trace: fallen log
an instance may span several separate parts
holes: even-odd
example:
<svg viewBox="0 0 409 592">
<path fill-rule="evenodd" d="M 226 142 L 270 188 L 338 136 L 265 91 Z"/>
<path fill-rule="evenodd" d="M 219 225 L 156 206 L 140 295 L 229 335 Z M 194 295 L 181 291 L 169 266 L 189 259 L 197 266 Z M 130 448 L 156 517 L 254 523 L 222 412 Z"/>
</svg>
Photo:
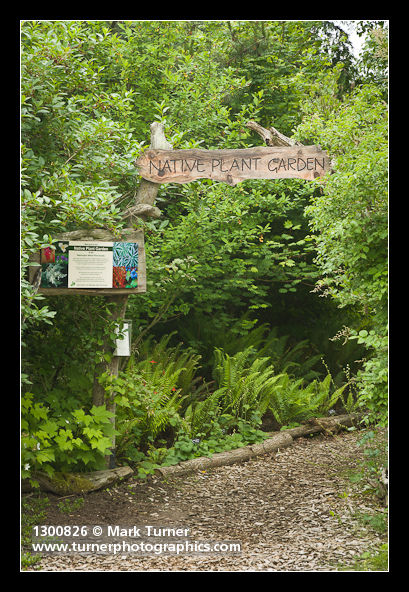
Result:
<svg viewBox="0 0 409 592">
<path fill-rule="evenodd" d="M 295 438 L 322 432 L 328 435 L 333 435 L 341 430 L 358 424 L 361 417 L 358 413 L 338 416 L 331 418 L 313 418 L 303 425 L 277 432 L 270 433 L 268 438 L 262 442 L 215 454 L 211 457 L 200 457 L 181 462 L 175 465 L 165 466 L 157 468 L 155 473 L 163 477 L 177 476 L 247 461 L 253 458 L 290 446 Z M 31 477 L 38 482 L 40 490 L 53 493 L 61 496 L 95 491 L 111 485 L 120 479 L 128 477 L 133 474 L 133 470 L 127 466 L 112 469 L 83 473 L 69 473 L 57 472 L 51 477 L 44 473 L 38 472 Z M 26 493 L 34 490 L 28 479 L 23 479 L 22 484 L 22 492 Z"/>
<path fill-rule="evenodd" d="M 229 465 L 246 461 L 255 456 L 267 453 L 291 445 L 293 439 L 291 435 L 284 432 L 277 432 L 269 439 L 257 444 L 245 446 L 228 451 L 216 453 L 211 457 L 201 457 L 181 462 L 174 465 L 160 467 L 154 472 L 162 476 L 166 477 L 185 474 L 197 471 L 201 471 L 212 468 Z"/>
<path fill-rule="evenodd" d="M 166 478 L 170 477 L 183 475 L 197 471 L 201 471 L 231 464 L 245 462 L 251 458 L 272 452 L 290 446 L 295 438 L 321 432 L 332 435 L 343 429 L 357 424 L 361 416 L 357 414 L 343 415 L 332 418 L 314 418 L 304 425 L 278 432 L 274 432 L 270 433 L 270 437 L 259 443 L 242 447 L 229 451 L 217 453 L 210 457 L 201 457 L 181 462 L 177 464 L 168 466 L 163 466 L 156 469 L 155 474 Z"/>
<path fill-rule="evenodd" d="M 332 417 L 328 417 L 312 418 L 303 425 L 286 430 L 294 438 L 321 432 L 325 433 L 328 435 L 332 435 L 345 428 L 351 427 L 358 424 L 361 418 L 361 414 L 350 414 L 348 415 L 343 415 Z"/>
<path fill-rule="evenodd" d="M 51 477 L 45 473 L 39 472 L 33 474 L 32 479 L 38 482 L 41 491 L 49 492 L 63 496 L 73 494 L 79 494 L 98 490 L 113 484 L 120 479 L 126 478 L 133 474 L 133 470 L 127 466 L 104 470 L 83 473 L 79 473 L 57 472 Z M 31 484 L 29 479 L 22 480 L 22 493 L 32 492 L 35 488 Z"/>
</svg>

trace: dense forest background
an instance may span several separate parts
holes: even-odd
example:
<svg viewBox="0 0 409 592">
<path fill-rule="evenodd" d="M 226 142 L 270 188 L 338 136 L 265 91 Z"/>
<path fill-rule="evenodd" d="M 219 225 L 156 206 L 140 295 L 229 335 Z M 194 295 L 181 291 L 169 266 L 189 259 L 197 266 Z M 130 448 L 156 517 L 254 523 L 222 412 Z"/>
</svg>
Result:
<svg viewBox="0 0 409 592">
<path fill-rule="evenodd" d="M 37 470 L 86 470 L 102 467 L 116 434 L 116 462 L 136 463 L 142 476 L 154 463 L 171 462 L 257 439 L 263 429 L 293 425 L 319 413 L 359 410 L 369 422 L 387 424 L 388 114 L 388 29 L 385 21 L 354 21 L 355 30 L 365 41 L 360 55 L 355 57 L 347 33 L 332 21 L 27 21 L 21 23 L 21 106 L 22 456 L 22 477 L 29 477 Z M 129 296 L 126 317 L 133 322 L 133 353 L 116 378 L 101 372 L 101 363 L 111 357 L 102 344 L 116 337 L 105 298 L 85 296 L 43 297 L 28 281 L 28 259 L 42 247 L 51 246 L 57 233 L 84 228 L 104 228 L 118 234 L 128 223 L 122 214 L 134 204 L 140 181 L 134 162 L 150 143 L 150 123 L 160 121 L 173 148 L 244 148 L 263 144 L 260 137 L 245 125 L 251 119 L 306 144 L 319 144 L 333 159 L 333 173 L 313 182 L 295 179 L 245 181 L 233 187 L 208 180 L 160 186 L 156 203 L 162 212 L 161 218 L 135 224 L 146 233 L 147 293 Z M 92 390 L 97 380 L 115 400 L 115 430 L 107 407 L 92 405 Z"/>
</svg>

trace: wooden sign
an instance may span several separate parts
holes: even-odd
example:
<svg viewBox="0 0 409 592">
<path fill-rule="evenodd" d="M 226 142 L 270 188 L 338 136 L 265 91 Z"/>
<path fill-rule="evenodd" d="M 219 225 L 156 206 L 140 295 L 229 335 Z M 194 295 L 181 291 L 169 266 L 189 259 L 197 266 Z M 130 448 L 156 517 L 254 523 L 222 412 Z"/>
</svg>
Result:
<svg viewBox="0 0 409 592">
<path fill-rule="evenodd" d="M 90 294 L 119 295 L 146 292 L 146 277 L 144 239 L 143 232 L 130 229 L 125 229 L 123 236 L 119 239 L 106 230 L 96 229 L 70 232 L 59 235 L 53 246 L 42 249 L 37 257 L 32 259 L 41 266 L 30 266 L 30 283 L 35 273 L 41 273 L 41 278 L 38 292 L 53 295 Z"/>
<path fill-rule="evenodd" d="M 330 160 L 326 152 L 315 146 L 274 146 L 270 147 L 257 147 L 245 149 L 227 150 L 208 150 L 198 149 L 176 150 L 147 150 L 136 162 L 139 172 L 144 179 L 158 183 L 186 183 L 202 178 L 206 178 L 224 182 L 233 185 L 247 179 L 264 179 L 297 178 L 311 180 L 324 175 L 330 171 Z"/>
</svg>

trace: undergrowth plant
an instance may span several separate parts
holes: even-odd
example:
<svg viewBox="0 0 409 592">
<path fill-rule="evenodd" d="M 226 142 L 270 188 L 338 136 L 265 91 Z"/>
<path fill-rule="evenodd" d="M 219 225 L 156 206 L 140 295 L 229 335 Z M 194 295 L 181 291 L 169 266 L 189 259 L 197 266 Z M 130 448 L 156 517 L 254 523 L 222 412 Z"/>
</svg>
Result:
<svg viewBox="0 0 409 592">
<path fill-rule="evenodd" d="M 211 324 L 201 323 L 200 330 L 201 341 L 199 343 L 193 334 L 199 330 L 197 326 L 198 322 L 190 321 L 190 325 L 182 330 L 186 335 L 190 343 L 196 343 L 198 348 L 206 347 L 214 352 L 219 349 L 232 357 L 251 347 L 253 348 L 252 357 L 269 357 L 274 367 L 276 372 L 286 372 L 297 377 L 302 377 L 307 380 L 320 377 L 323 373 L 320 365 L 321 355 L 307 339 L 292 343 L 289 335 L 279 335 L 276 327 L 271 328 L 267 322 L 248 328 L 255 322 L 247 320 L 247 314 L 243 316 L 235 322 L 229 331 L 218 329 Z M 213 367 L 217 360 L 217 354 L 210 357 L 210 363 Z M 214 349 L 215 343 L 219 345 Z"/>
<path fill-rule="evenodd" d="M 204 400 L 187 408 L 187 415 L 192 425 L 199 425 L 206 422 L 206 418 L 209 413 L 229 413 L 237 418 L 248 419 L 252 413 L 257 412 L 262 416 L 269 410 L 280 425 L 306 420 L 315 415 L 325 415 L 341 400 L 347 384 L 335 390 L 330 373 L 322 380 L 315 379 L 308 383 L 302 378 L 297 379 L 286 372 L 276 373 L 270 357 L 254 357 L 254 348 L 250 347 L 232 357 L 219 349 L 214 350 L 216 362 L 214 372 L 215 381 L 218 388 Z"/>
<path fill-rule="evenodd" d="M 359 468 L 351 474 L 350 479 L 353 483 L 360 483 L 362 491 L 374 495 L 387 507 L 388 501 L 388 442 L 387 435 L 381 431 L 367 430 L 358 442 L 358 446 L 363 450 L 364 460 L 359 463 Z"/>
<path fill-rule="evenodd" d="M 137 356 L 132 357 L 128 366 L 129 369 L 136 369 L 148 375 L 153 381 L 155 375 L 173 373 L 176 378 L 176 383 L 182 396 L 197 394 L 202 390 L 206 388 L 202 376 L 198 375 L 200 369 L 201 355 L 197 354 L 191 347 L 187 347 L 181 342 L 174 346 L 168 345 L 175 334 L 173 331 L 172 333 L 163 335 L 159 341 L 153 342 L 153 337 L 146 339 L 140 347 Z"/>
<path fill-rule="evenodd" d="M 277 371 L 272 356 L 260 355 L 272 349 L 267 341 L 258 351 L 253 344 L 232 355 L 219 348 L 214 349 L 213 382 L 205 382 L 200 374 L 201 356 L 190 347 L 184 347 L 182 343 L 171 345 L 172 333 L 155 342 L 152 338 L 143 343 L 137 355 L 132 356 L 125 370 L 117 376 L 105 376 L 106 392 L 115 398 L 117 406 L 117 419 L 116 458 L 137 464 L 140 475 L 148 474 L 157 466 L 229 449 L 257 441 L 268 435 L 259 429 L 264 415 L 271 413 L 280 427 L 327 414 L 338 403 L 352 409 L 354 402 L 351 393 L 344 399 L 348 382 L 337 389 L 328 370 L 325 378 L 304 379 L 295 377 L 290 371 L 305 344 L 296 347 L 293 356 L 289 350 L 285 353 L 285 339 L 280 340 L 281 361 L 286 359 L 285 371 Z M 273 333 L 270 340 L 276 342 L 276 337 Z M 259 331 L 257 340 L 263 336 Z"/>
<path fill-rule="evenodd" d="M 271 395 L 268 407 L 272 412 L 278 423 L 283 425 L 292 422 L 299 422 L 304 421 L 314 416 L 320 416 L 327 415 L 329 410 L 333 408 L 340 399 L 347 385 L 346 384 L 331 393 L 332 378 L 329 373 L 321 382 L 317 379 L 306 385 L 304 379 L 293 380 L 286 374 L 281 374 Z"/>
<path fill-rule="evenodd" d="M 112 444 L 112 437 L 116 432 L 110 420 L 113 414 L 104 406 L 92 406 L 90 410 L 79 409 L 58 415 L 52 413 L 49 408 L 42 404 L 34 401 L 32 393 L 25 393 L 22 399 L 21 408 L 21 424 L 22 436 L 21 461 L 22 465 L 21 474 L 22 478 L 30 479 L 31 485 L 37 487 L 38 483 L 35 478 L 36 472 L 41 471 L 51 476 L 57 471 L 68 471 L 73 470 L 80 471 L 101 469 L 105 467 L 105 455 L 109 455 Z"/>
<path fill-rule="evenodd" d="M 46 509 L 50 503 L 48 497 L 21 497 L 21 528 L 20 532 L 21 542 L 21 565 L 23 570 L 31 567 L 41 560 L 41 555 L 37 554 L 32 554 L 31 550 L 32 534 L 32 528 L 46 518 Z"/>
<path fill-rule="evenodd" d="M 171 372 L 160 375 L 154 372 L 153 377 L 155 381 L 150 382 L 148 374 L 133 369 L 116 377 L 110 377 L 109 384 L 105 386 L 107 392 L 115 392 L 115 400 L 117 407 L 117 419 L 118 435 L 116 439 L 116 458 L 124 457 L 136 461 L 140 456 L 140 451 L 145 450 L 149 443 L 154 441 L 158 435 L 175 422 L 179 421 L 178 409 L 180 405 L 180 391 L 176 387 L 176 379 L 178 372 Z"/>
<path fill-rule="evenodd" d="M 150 445 L 146 454 L 140 456 L 137 466 L 137 475 L 141 478 L 153 473 L 160 466 L 169 466 L 184 461 L 203 456 L 210 457 L 215 453 L 222 452 L 259 442 L 270 436 L 256 427 L 251 423 L 244 420 L 237 421 L 232 416 L 225 414 L 218 416 L 214 414 L 209 414 L 209 423 L 205 425 L 192 438 L 192 429 L 183 428 L 179 431 L 173 445 L 169 447 Z"/>
</svg>

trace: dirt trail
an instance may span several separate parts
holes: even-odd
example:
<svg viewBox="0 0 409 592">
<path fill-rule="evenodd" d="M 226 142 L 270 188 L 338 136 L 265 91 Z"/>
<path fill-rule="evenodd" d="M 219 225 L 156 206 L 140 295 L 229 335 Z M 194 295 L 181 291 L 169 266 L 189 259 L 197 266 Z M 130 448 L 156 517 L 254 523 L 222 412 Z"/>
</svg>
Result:
<svg viewBox="0 0 409 592">
<path fill-rule="evenodd" d="M 360 555 L 386 541 L 386 534 L 381 535 L 362 525 L 352 514 L 372 512 L 380 506 L 371 498 L 356 494 L 348 477 L 348 471 L 356 467 L 363 453 L 356 443 L 362 436 L 361 432 L 343 432 L 334 437 L 320 435 L 312 438 L 298 438 L 289 448 L 240 464 L 228 466 L 165 481 L 157 477 L 145 483 L 132 478 L 107 491 L 95 492 L 85 496 L 83 507 L 67 515 L 58 509 L 59 498 L 52 495 L 44 524 L 140 526 L 143 534 L 147 533 L 146 526 L 179 527 L 187 529 L 190 543 L 212 543 L 232 541 L 240 544 L 241 553 L 193 554 L 191 550 L 178 555 L 121 553 L 116 555 L 96 554 L 49 555 L 44 557 L 32 570 L 51 571 L 145 571 L 157 572 L 226 571 L 336 571 L 339 565 L 351 566 Z M 143 540 L 153 543 L 160 541 L 172 542 L 171 537 L 160 539 L 151 536 Z M 127 542 L 141 542 L 136 537 Z"/>
</svg>

